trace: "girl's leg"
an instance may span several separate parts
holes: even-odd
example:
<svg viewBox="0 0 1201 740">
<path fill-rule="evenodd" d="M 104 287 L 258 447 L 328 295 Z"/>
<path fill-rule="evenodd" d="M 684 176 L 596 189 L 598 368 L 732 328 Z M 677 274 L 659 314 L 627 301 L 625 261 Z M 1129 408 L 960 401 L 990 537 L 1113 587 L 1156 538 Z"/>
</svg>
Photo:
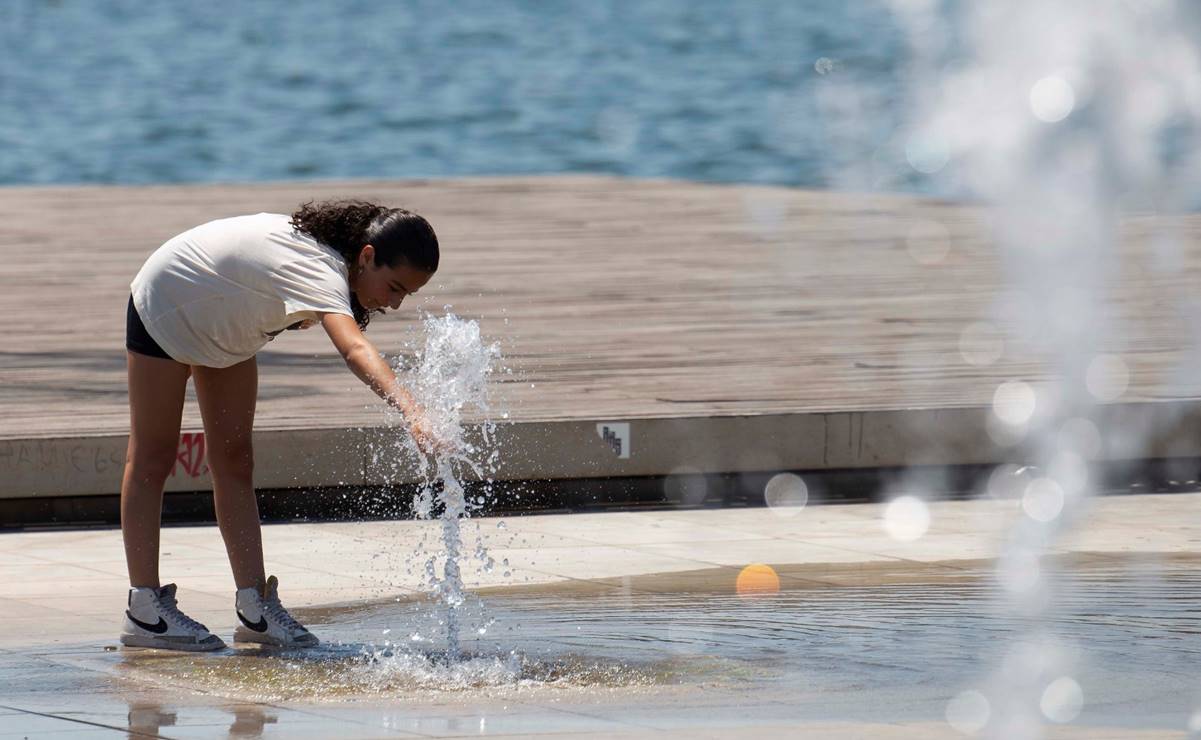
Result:
<svg viewBox="0 0 1201 740">
<path fill-rule="evenodd" d="M 158 564 L 163 486 L 176 460 L 185 390 L 189 372 L 188 366 L 173 361 L 127 351 L 128 384 L 131 415 L 131 426 L 121 493 L 121 524 L 131 587 L 160 587 Z"/>
<path fill-rule="evenodd" d="M 255 357 L 233 366 L 219 369 L 196 366 L 192 370 L 206 436 L 206 453 L 213 481 L 215 509 L 237 588 L 263 588 L 265 581 L 260 522 L 253 484 L 253 463 L 252 430 L 257 394 L 257 365 Z"/>
</svg>

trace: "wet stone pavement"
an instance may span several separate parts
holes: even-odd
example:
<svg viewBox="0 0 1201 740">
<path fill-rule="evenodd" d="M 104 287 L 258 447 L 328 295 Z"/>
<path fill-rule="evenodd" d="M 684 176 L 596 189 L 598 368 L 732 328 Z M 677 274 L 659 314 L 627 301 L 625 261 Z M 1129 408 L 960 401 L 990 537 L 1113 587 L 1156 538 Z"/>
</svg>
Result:
<svg viewBox="0 0 1201 740">
<path fill-rule="evenodd" d="M 472 595 L 462 609 L 464 659 L 447 664 L 441 607 L 424 596 L 423 567 L 438 541 L 430 522 L 295 524 L 266 527 L 269 568 L 280 576 L 284 601 L 325 640 L 317 650 L 289 653 L 239 646 L 207 656 L 119 648 L 116 640 L 125 588 L 119 531 L 109 530 L 5 533 L 0 542 L 0 737 L 666 737 L 930 737 L 1001 736 L 1006 722 L 1028 721 L 997 698 L 1029 691 L 1045 737 L 1185 737 L 1201 719 L 1194 666 L 1201 662 L 1200 494 L 1099 497 L 1071 532 L 1047 544 L 1037 563 L 1043 588 L 1016 599 L 1006 548 L 1024 522 L 1020 505 L 991 499 L 928 503 L 929 525 L 921 536 L 898 540 L 884 505 L 811 506 L 802 510 L 741 509 L 559 515 L 476 520 L 464 527 L 465 553 L 483 546 L 492 561 L 465 559 L 462 576 Z M 212 526 L 164 529 L 163 575 L 180 584 L 181 606 L 226 638 L 232 630 L 232 588 L 218 534 Z M 1005 671 L 1030 652 L 1048 657 L 1015 684 Z M 990 717 L 964 710 L 978 697 L 991 699 Z"/>
</svg>

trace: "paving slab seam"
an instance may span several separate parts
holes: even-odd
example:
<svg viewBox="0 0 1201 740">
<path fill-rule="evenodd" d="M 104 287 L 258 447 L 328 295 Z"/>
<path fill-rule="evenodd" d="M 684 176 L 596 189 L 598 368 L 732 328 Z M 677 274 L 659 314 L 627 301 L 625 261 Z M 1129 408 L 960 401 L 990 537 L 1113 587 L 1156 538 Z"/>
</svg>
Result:
<svg viewBox="0 0 1201 740">
<path fill-rule="evenodd" d="M 333 719 L 379 730 L 371 723 L 341 716 L 323 715 L 314 710 L 273 703 L 231 699 L 221 694 L 197 688 L 192 684 L 157 676 L 158 686 L 168 686 L 196 697 L 208 697 L 219 702 L 235 702 L 240 704 L 271 708 L 281 711 L 292 712 L 327 719 Z M 75 660 L 52 659 L 44 655 L 30 656 L 51 664 L 120 679 L 127 680 L 114 671 L 111 667 L 89 661 Z M 100 727 L 125 731 L 125 728 L 87 722 L 26 710 L 18 709 L 16 711 L 91 724 L 96 724 Z M 403 736 L 423 736 L 396 730 Z M 145 735 L 149 737 L 168 737 L 157 735 Z M 90 650 L 87 655 L 93 654 Z"/>
<path fill-rule="evenodd" d="M 197 688 L 192 684 L 157 675 L 156 680 L 160 685 L 173 688 L 196 697 L 207 697 L 221 701 L 274 709 L 282 712 L 297 713 L 322 719 L 334 719 L 394 733 L 400 733 L 404 736 L 428 737 L 428 735 L 390 728 L 379 728 L 372 722 L 349 718 L 340 713 L 336 714 L 327 709 L 323 712 L 323 705 L 295 705 L 284 702 L 258 701 L 231 698 L 219 693 Z M 17 654 L 23 657 L 34 658 L 53 665 L 81 670 L 123 680 L 131 680 L 115 671 L 113 667 L 102 663 L 98 664 L 91 659 L 96 653 L 91 643 L 81 643 L 77 646 L 85 649 L 77 653 Z M 331 709 L 351 707 L 360 702 L 352 700 L 345 702 L 335 702 L 328 705 Z M 124 648 L 127 652 L 156 652 L 135 648 Z M 524 706 L 540 708 L 533 704 Z"/>
<path fill-rule="evenodd" d="M 0 705 L 0 709 L 8 709 L 20 714 L 36 716 L 67 722 L 127 733 L 131 736 L 137 737 L 156 738 L 163 740 L 171 740 L 166 736 L 146 733 L 132 729 L 126 726 L 117 726 L 104 724 L 81 719 L 64 717 L 59 715 L 14 707 Z"/>
</svg>

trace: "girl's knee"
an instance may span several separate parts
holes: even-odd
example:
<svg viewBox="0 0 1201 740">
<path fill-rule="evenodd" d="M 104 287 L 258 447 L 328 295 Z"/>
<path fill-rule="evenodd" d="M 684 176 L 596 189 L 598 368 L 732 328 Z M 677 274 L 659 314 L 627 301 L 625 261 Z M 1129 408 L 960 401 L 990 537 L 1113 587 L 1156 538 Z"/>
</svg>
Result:
<svg viewBox="0 0 1201 740">
<path fill-rule="evenodd" d="M 210 447 L 207 452 L 208 464 L 214 476 L 247 482 L 253 479 L 254 463 L 253 448 L 248 444 L 233 444 Z"/>
<path fill-rule="evenodd" d="M 163 483 L 171 473 L 177 460 L 177 446 L 157 445 L 132 445 L 127 452 L 126 463 L 127 470 L 135 479 L 153 483 Z"/>
</svg>

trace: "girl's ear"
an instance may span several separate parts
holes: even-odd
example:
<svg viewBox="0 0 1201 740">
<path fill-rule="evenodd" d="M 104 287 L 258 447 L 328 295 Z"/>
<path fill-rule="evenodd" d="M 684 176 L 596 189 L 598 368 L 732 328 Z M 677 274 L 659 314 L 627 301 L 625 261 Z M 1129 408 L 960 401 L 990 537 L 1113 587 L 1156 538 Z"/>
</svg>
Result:
<svg viewBox="0 0 1201 740">
<path fill-rule="evenodd" d="M 360 271 L 365 270 L 369 265 L 373 264 L 375 251 L 373 246 L 370 243 L 361 248 L 357 262 Z"/>
</svg>

